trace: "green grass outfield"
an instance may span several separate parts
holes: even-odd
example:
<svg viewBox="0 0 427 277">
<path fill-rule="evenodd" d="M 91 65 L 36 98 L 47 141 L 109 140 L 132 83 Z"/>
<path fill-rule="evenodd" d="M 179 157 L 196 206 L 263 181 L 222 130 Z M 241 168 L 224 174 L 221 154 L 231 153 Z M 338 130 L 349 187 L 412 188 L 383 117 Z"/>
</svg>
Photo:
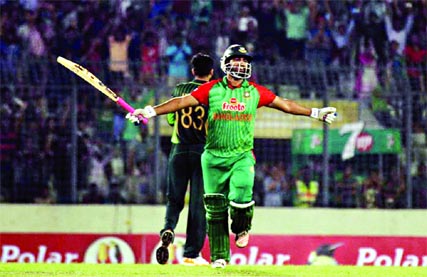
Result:
<svg viewBox="0 0 427 277">
<path fill-rule="evenodd" d="M 103 277 L 154 276 L 158 277 L 165 276 L 183 276 L 187 277 L 194 276 L 200 277 L 211 276 L 234 276 L 239 277 L 262 276 L 299 277 L 330 277 L 334 276 L 341 277 L 357 276 L 366 277 L 427 277 L 427 267 L 384 267 L 328 266 L 262 266 L 232 265 L 228 266 L 224 269 L 213 269 L 207 266 L 201 267 L 191 267 L 179 265 L 161 265 L 135 264 L 127 265 L 123 264 L 117 265 L 84 264 L 0 264 L 0 277 L 40 277 L 44 276 L 67 277 Z"/>
</svg>

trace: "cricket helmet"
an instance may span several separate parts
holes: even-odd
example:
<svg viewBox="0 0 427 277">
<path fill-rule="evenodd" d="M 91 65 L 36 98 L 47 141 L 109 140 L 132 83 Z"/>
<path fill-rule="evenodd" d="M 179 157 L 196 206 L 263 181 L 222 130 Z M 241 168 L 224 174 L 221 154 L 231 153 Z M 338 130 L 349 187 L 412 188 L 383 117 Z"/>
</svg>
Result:
<svg viewBox="0 0 427 277">
<path fill-rule="evenodd" d="M 225 74 L 229 74 L 235 78 L 240 79 L 246 79 L 250 78 L 251 74 L 251 64 L 253 57 L 249 54 L 247 50 L 244 46 L 237 44 L 233 44 L 226 49 L 220 61 L 222 70 Z M 237 62 L 232 64 L 230 61 L 236 57 L 241 57 L 246 58 L 247 62 Z"/>
</svg>

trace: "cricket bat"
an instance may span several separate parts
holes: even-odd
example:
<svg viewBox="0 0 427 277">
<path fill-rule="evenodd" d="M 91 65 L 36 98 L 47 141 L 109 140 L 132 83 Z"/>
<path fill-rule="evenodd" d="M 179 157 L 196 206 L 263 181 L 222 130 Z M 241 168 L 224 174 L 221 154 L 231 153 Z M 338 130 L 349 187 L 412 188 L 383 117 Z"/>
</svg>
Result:
<svg viewBox="0 0 427 277">
<path fill-rule="evenodd" d="M 62 57 L 58 55 L 57 60 L 58 64 L 59 63 L 70 70 L 90 84 L 113 101 L 115 102 L 123 108 L 130 113 L 133 113 L 135 109 L 113 91 L 109 88 L 99 79 L 89 71 L 85 68 L 80 65 Z M 143 116 L 139 114 L 138 119 L 145 124 L 148 124 L 148 119 L 143 117 Z"/>
</svg>

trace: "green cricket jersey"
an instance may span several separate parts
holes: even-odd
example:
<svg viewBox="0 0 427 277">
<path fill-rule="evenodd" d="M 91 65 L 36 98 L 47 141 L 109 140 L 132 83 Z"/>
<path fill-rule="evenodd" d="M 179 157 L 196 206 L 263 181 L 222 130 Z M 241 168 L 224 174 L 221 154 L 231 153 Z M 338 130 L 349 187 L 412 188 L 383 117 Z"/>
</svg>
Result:
<svg viewBox="0 0 427 277">
<path fill-rule="evenodd" d="M 203 105 L 197 105 L 199 106 L 184 108 L 174 113 L 168 114 L 168 123 L 174 126 L 174 130 L 172 136 L 172 143 L 189 144 L 204 144 L 206 140 L 206 129 L 207 107 Z M 172 97 L 179 97 L 190 93 L 201 85 L 207 82 L 205 81 L 195 79 L 191 82 L 181 83 L 177 85 L 172 93 Z"/>
<path fill-rule="evenodd" d="M 270 104 L 276 96 L 275 94 L 266 88 L 255 83 L 244 80 L 240 87 L 229 87 L 226 77 L 212 81 L 200 86 L 191 93 L 200 103 L 209 107 L 208 114 L 208 131 L 205 148 L 207 150 L 215 156 L 224 157 L 229 157 L 237 155 L 253 149 L 254 132 L 256 112 L 257 108 Z"/>
</svg>

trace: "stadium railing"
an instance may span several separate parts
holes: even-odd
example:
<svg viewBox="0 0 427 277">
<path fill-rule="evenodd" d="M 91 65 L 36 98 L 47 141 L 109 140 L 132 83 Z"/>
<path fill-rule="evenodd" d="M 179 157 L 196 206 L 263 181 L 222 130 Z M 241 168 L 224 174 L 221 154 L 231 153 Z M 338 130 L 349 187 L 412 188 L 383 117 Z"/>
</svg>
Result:
<svg viewBox="0 0 427 277">
<path fill-rule="evenodd" d="M 43 60 L 29 60 L 19 62 L 1 61 L 0 83 L 2 103 L 1 116 L 1 202 L 69 203 L 160 203 L 164 202 L 166 160 L 170 145 L 169 131 L 164 131 L 164 121 L 161 117 L 151 121 L 147 127 L 137 129 L 127 125 L 123 118 L 126 114 L 100 93 L 55 62 Z M 311 170 L 311 175 L 321 183 L 318 206 L 336 207 L 336 184 L 347 165 L 351 165 L 361 188 L 372 171 L 378 171 L 384 183 L 378 190 L 383 194 L 386 181 L 393 179 L 391 172 L 398 172 L 393 189 L 401 188 L 398 203 L 392 207 L 403 208 L 418 207 L 419 203 L 414 203 L 413 195 L 418 188 L 413 188 L 417 165 L 427 162 L 426 130 L 427 114 L 426 75 L 425 68 L 405 67 L 401 68 L 379 67 L 373 71 L 369 69 L 349 66 L 330 66 L 287 62 L 274 65 L 254 64 L 254 79 L 273 90 L 277 95 L 306 103 L 328 104 L 339 100 L 348 108 L 345 112 L 364 122 L 367 129 L 398 129 L 403 148 L 396 154 L 362 154 L 346 161 L 342 160 L 339 155 L 307 155 L 303 157 L 294 157 L 291 150 L 292 136 L 281 138 L 278 134 L 264 137 L 256 136 L 255 147 L 258 167 L 266 169 L 261 169 L 255 196 L 261 198 L 264 192 L 260 184 L 273 166 L 282 165 L 290 183 L 298 176 L 298 169 L 307 165 Z M 154 104 L 169 98 L 172 88 L 167 86 L 166 64 L 160 63 L 155 74 L 143 79 L 140 63 L 130 63 L 129 71 L 124 73 L 108 71 L 108 63 L 83 64 L 106 84 L 138 107 L 148 104 Z M 221 72 L 217 69 L 216 77 L 222 76 Z M 328 132 L 324 132 L 324 139 L 328 140 Z M 290 125 L 292 130 L 302 127 Z M 381 207 L 386 207 L 383 197 Z"/>
</svg>

